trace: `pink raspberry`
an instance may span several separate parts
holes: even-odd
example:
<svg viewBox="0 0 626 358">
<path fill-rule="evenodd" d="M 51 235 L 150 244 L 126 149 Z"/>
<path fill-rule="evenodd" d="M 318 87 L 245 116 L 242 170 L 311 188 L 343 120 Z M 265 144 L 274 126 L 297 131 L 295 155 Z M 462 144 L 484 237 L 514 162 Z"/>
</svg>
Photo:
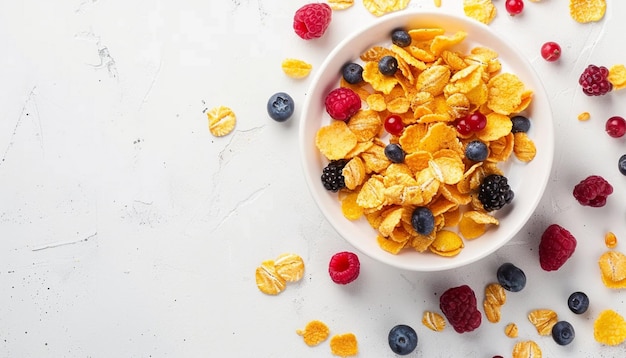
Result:
<svg viewBox="0 0 626 358">
<path fill-rule="evenodd" d="M 343 121 L 348 119 L 361 109 L 361 99 L 352 89 L 341 87 L 333 90 L 326 96 L 325 103 L 326 111 L 332 118 Z"/>
<path fill-rule="evenodd" d="M 480 312 L 477 308 L 477 300 L 474 292 L 467 284 L 462 286 L 451 288 L 444 292 L 440 297 L 440 308 L 456 332 L 461 333 L 473 331 L 480 326 L 482 317 Z"/>
<path fill-rule="evenodd" d="M 592 175 L 583 180 L 574 187 L 573 194 L 576 199 L 581 205 L 595 207 L 601 207 L 605 205 L 608 196 L 613 192 L 613 188 L 602 176 Z"/>
<path fill-rule="evenodd" d="M 329 274 L 334 283 L 345 285 L 355 280 L 360 275 L 360 262 L 358 256 L 351 252 L 343 251 L 345 252 L 340 252 L 333 255 L 329 263 Z"/>
<path fill-rule="evenodd" d="M 324 34 L 330 23 L 332 15 L 332 10 L 328 4 L 324 3 L 310 3 L 299 8 L 294 15 L 293 27 L 297 35 L 306 40 L 320 37 Z"/>
<path fill-rule="evenodd" d="M 539 254 L 540 264 L 543 270 L 548 271 L 553 271 L 557 270 L 571 257 L 575 250 L 577 242 L 574 236 L 567 230 L 556 224 L 552 224 L 546 229 L 542 235 L 539 247 Z"/>
</svg>

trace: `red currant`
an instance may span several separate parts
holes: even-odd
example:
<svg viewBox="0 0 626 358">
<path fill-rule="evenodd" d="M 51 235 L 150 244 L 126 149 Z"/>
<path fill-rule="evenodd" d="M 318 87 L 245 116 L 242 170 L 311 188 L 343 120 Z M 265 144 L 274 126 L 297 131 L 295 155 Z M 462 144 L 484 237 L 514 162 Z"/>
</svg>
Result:
<svg viewBox="0 0 626 358">
<path fill-rule="evenodd" d="M 455 126 L 459 134 L 464 135 L 468 135 L 472 133 L 472 129 L 470 125 L 467 122 L 467 117 L 463 117 L 455 121 Z"/>
<path fill-rule="evenodd" d="M 404 129 L 404 125 L 400 116 L 392 114 L 388 116 L 385 120 L 384 125 L 385 130 L 389 133 L 393 135 L 400 135 Z"/>
<path fill-rule="evenodd" d="M 543 44 L 541 48 L 541 55 L 546 61 L 551 62 L 555 61 L 559 59 L 561 54 L 561 47 L 555 42 L 550 41 Z"/>
<path fill-rule="evenodd" d="M 620 138 L 626 134 L 626 120 L 619 116 L 613 116 L 606 121 L 605 129 L 608 135 L 614 138 Z"/>
<path fill-rule="evenodd" d="M 485 115 L 479 112 L 475 112 L 470 114 L 465 118 L 465 121 L 472 131 L 479 131 L 485 128 L 487 120 L 486 119 Z"/>
<path fill-rule="evenodd" d="M 508 13 L 512 16 L 518 15 L 519 14 L 523 11 L 524 5 L 524 4 L 523 0 L 507 0 L 505 4 L 505 7 Z"/>
</svg>

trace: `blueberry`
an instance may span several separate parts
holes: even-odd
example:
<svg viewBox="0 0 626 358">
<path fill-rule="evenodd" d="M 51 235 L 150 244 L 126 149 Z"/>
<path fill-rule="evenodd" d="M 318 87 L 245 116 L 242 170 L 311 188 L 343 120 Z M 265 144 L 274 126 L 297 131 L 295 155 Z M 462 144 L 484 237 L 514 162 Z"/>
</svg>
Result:
<svg viewBox="0 0 626 358">
<path fill-rule="evenodd" d="M 626 175 L 626 153 L 619 158 L 618 164 L 618 168 L 621 174 Z"/>
<path fill-rule="evenodd" d="M 429 235 L 434 229 L 434 216 L 430 209 L 426 207 L 418 207 L 414 209 L 412 214 L 411 223 L 416 232 L 422 235 Z"/>
<path fill-rule="evenodd" d="M 500 285 L 505 289 L 512 292 L 518 292 L 522 290 L 525 286 L 526 282 L 526 278 L 525 274 L 522 270 L 511 263 L 504 263 L 498 268 L 497 273 L 497 279 Z"/>
<path fill-rule="evenodd" d="M 393 327 L 390 331 L 388 337 L 388 342 L 390 347 L 393 352 L 399 355 L 407 355 L 414 351 L 417 346 L 418 341 L 418 337 L 416 331 L 411 327 L 407 325 L 400 324 Z"/>
<path fill-rule="evenodd" d="M 412 41 L 412 39 L 408 32 L 402 29 L 397 29 L 392 32 L 392 43 L 400 47 L 406 47 L 410 45 Z"/>
<path fill-rule="evenodd" d="M 295 105 L 293 99 L 287 94 L 283 92 L 278 92 L 271 96 L 268 101 L 267 106 L 267 111 L 270 117 L 276 121 L 281 122 L 285 121 L 291 117 L 294 111 Z"/>
<path fill-rule="evenodd" d="M 587 311 L 589 304 L 589 298 L 585 293 L 581 292 L 574 292 L 569 296 L 568 301 L 568 306 L 573 313 L 577 314 L 581 314 Z"/>
<path fill-rule="evenodd" d="M 348 63 L 342 67 L 342 75 L 345 81 L 351 84 L 357 84 L 363 81 L 362 72 L 363 74 L 363 67 L 356 63 Z"/>
<path fill-rule="evenodd" d="M 396 163 L 400 163 L 404 162 L 405 157 L 405 153 L 399 144 L 391 143 L 393 144 L 389 144 L 385 147 L 384 152 L 386 156 L 391 162 Z"/>
<path fill-rule="evenodd" d="M 523 132 L 527 132 L 530 128 L 530 121 L 527 117 L 519 115 L 518 115 L 511 118 L 512 123 L 512 127 L 511 131 L 512 133 Z"/>
<path fill-rule="evenodd" d="M 565 321 L 559 321 L 553 326 L 552 331 L 552 336 L 554 340 L 557 344 L 562 345 L 562 346 L 567 345 L 573 341 L 575 337 L 575 332 L 573 326 L 569 322 Z"/>
<path fill-rule="evenodd" d="M 378 63 L 378 68 L 380 72 L 384 75 L 389 76 L 393 76 L 396 72 L 398 69 L 398 62 L 396 58 L 392 56 L 388 55 L 381 58 Z"/>
<path fill-rule="evenodd" d="M 478 162 L 483 161 L 487 158 L 489 153 L 488 148 L 486 144 L 478 140 L 473 140 L 466 145 L 465 156 L 470 160 Z"/>
</svg>

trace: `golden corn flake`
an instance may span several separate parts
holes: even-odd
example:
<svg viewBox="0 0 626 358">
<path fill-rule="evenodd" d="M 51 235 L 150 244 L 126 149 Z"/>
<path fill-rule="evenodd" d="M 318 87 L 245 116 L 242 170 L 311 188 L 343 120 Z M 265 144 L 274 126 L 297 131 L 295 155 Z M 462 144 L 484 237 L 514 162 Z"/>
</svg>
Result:
<svg viewBox="0 0 626 358">
<path fill-rule="evenodd" d="M 464 246 L 463 241 L 459 235 L 452 231 L 446 230 L 441 230 L 436 233 L 435 240 L 431 243 L 430 248 L 431 252 L 441 256 L 445 256 L 449 257 L 458 255 L 461 251 Z"/>
<path fill-rule="evenodd" d="M 499 138 L 489 143 L 489 152 L 487 160 L 493 162 L 502 162 L 507 161 L 514 149 L 515 144 L 514 139 L 515 138 L 513 133 L 510 133 L 505 136 Z"/>
<path fill-rule="evenodd" d="M 451 75 L 449 67 L 438 65 L 434 65 L 425 70 L 418 75 L 416 87 L 421 92 L 429 92 L 432 96 L 436 96 L 442 93 L 444 88 L 448 83 Z"/>
<path fill-rule="evenodd" d="M 626 255 L 617 251 L 609 251 L 602 254 L 598 262 L 600 269 L 602 282 L 609 288 L 617 289 L 626 288 Z"/>
<path fill-rule="evenodd" d="M 501 306 L 499 305 L 495 305 L 486 300 L 484 301 L 483 302 L 483 309 L 486 317 L 489 322 L 493 323 L 497 323 L 500 321 L 501 317 Z"/>
<path fill-rule="evenodd" d="M 626 67 L 622 64 L 617 64 L 619 65 L 614 65 L 609 69 L 609 73 L 607 78 L 611 83 L 613 85 L 613 89 L 616 90 L 621 89 L 626 87 Z"/>
<path fill-rule="evenodd" d="M 363 67 L 363 71 L 362 76 L 364 81 L 370 84 L 374 90 L 378 91 L 384 94 L 389 94 L 398 83 L 397 77 L 389 76 L 385 76 L 379 71 L 377 62 L 373 61 L 367 61 Z"/>
<path fill-rule="evenodd" d="M 321 127 L 316 134 L 316 145 L 320 152 L 330 160 L 336 160 L 344 158 L 357 144 L 357 136 L 350 130 L 345 122 L 341 121 L 333 121 L 329 125 Z"/>
<path fill-rule="evenodd" d="M 510 338 L 517 338 L 519 333 L 518 326 L 514 323 L 510 323 L 506 325 L 504 329 L 505 335 Z"/>
<path fill-rule="evenodd" d="M 366 98 L 366 102 L 369 108 L 374 111 L 381 112 L 387 109 L 387 105 L 385 101 L 385 97 L 382 94 L 378 93 L 373 93 L 375 94 L 371 94 Z"/>
<path fill-rule="evenodd" d="M 354 190 L 363 183 L 366 177 L 366 169 L 363 160 L 358 157 L 353 157 L 355 158 L 350 159 L 342 170 L 342 174 L 344 177 L 344 182 L 347 189 Z"/>
<path fill-rule="evenodd" d="M 530 341 L 521 341 L 516 343 L 513 348 L 512 355 L 513 358 L 542 358 L 542 352 L 539 346 L 536 342 L 528 340 Z"/>
<path fill-rule="evenodd" d="M 356 337 L 353 333 L 347 333 L 343 334 L 338 334 L 331 337 L 330 342 L 331 354 L 342 357 L 354 356 L 358 354 L 358 343 Z"/>
<path fill-rule="evenodd" d="M 551 335 L 552 328 L 558 321 L 558 317 L 557 313 L 551 310 L 547 309 L 539 309 L 531 311 L 528 315 L 528 319 L 535 327 L 538 333 L 543 336 Z"/>
<path fill-rule="evenodd" d="M 607 247 L 608 248 L 612 249 L 613 247 L 614 249 L 617 244 L 617 239 L 616 235 L 612 232 L 607 232 L 605 235 L 605 244 Z"/>
<path fill-rule="evenodd" d="M 518 132 L 514 134 L 514 143 L 513 150 L 517 159 L 524 162 L 528 162 L 533 160 L 536 155 L 536 147 L 533 141 L 528 136 L 525 132 Z"/>
<path fill-rule="evenodd" d="M 485 300 L 489 302 L 490 304 L 494 305 L 503 306 L 506 302 L 506 292 L 502 286 L 498 283 L 492 283 L 487 285 L 485 289 Z"/>
<path fill-rule="evenodd" d="M 465 15 L 476 20 L 485 24 L 488 24 L 495 18 L 497 11 L 491 0 L 463 0 L 463 6 Z"/>
<path fill-rule="evenodd" d="M 508 116 L 503 114 L 495 113 L 490 113 L 486 115 L 487 122 L 483 129 L 476 133 L 478 138 L 483 141 L 486 142 L 494 141 L 509 134 L 512 128 L 512 122 Z"/>
<path fill-rule="evenodd" d="M 209 128 L 210 131 L 214 136 L 219 137 L 224 136 L 230 133 L 234 129 L 236 122 L 236 116 L 234 112 L 229 107 L 223 106 L 216 106 L 207 112 Z"/>
<path fill-rule="evenodd" d="M 256 270 L 255 278 L 258 289 L 262 292 L 269 295 L 276 295 L 282 292 L 286 287 L 286 280 L 278 273 L 277 269 L 273 260 L 268 260 L 263 262 Z"/>
<path fill-rule="evenodd" d="M 299 79 L 307 77 L 311 71 L 312 65 L 304 61 L 297 59 L 292 58 L 288 58 L 283 61 L 281 66 L 284 73 L 288 76 L 295 79 Z"/>
<path fill-rule="evenodd" d="M 505 72 L 492 77 L 487 84 L 488 88 L 488 98 L 487 107 L 497 113 L 508 116 L 510 114 L 519 112 L 522 105 L 522 100 L 532 94 L 528 93 L 523 82 L 514 74 Z"/>
<path fill-rule="evenodd" d="M 438 332 L 443 331 L 444 327 L 445 329 L 446 322 L 443 316 L 435 312 L 425 311 L 422 318 L 422 324 L 433 331 Z"/>
<path fill-rule="evenodd" d="M 371 13 L 376 16 L 381 16 L 391 12 L 393 12 L 405 9 L 409 5 L 410 0 L 363 0 L 363 4 L 366 9 Z"/>
<path fill-rule="evenodd" d="M 608 309 L 601 312 L 594 323 L 594 338 L 599 343 L 611 346 L 616 346 L 626 341 L 626 321 L 620 314 L 613 310 Z"/>
<path fill-rule="evenodd" d="M 589 120 L 591 116 L 589 112 L 581 112 L 577 117 L 578 120 L 581 121 L 585 121 Z"/>
<path fill-rule="evenodd" d="M 274 265 L 279 276 L 283 278 L 286 282 L 295 282 L 299 280 L 303 277 L 305 267 L 303 259 L 299 255 L 292 253 L 285 253 L 278 256 L 274 261 Z"/>
<path fill-rule="evenodd" d="M 387 238 L 381 235 L 377 235 L 377 242 L 380 247 L 385 251 L 386 251 L 392 254 L 397 254 L 406 246 L 406 242 L 399 242 L 391 238 Z"/>
<path fill-rule="evenodd" d="M 584 23 L 595 22 L 601 20 L 604 16 L 606 9 L 606 0 L 570 0 L 569 8 L 570 10 L 570 16 L 576 21 L 580 23 Z"/>
<path fill-rule="evenodd" d="M 369 141 L 379 134 L 382 128 L 383 123 L 378 113 L 374 110 L 368 109 L 370 110 L 360 110 L 351 117 L 347 123 L 349 129 L 356 135 L 357 141 L 361 142 L 365 142 Z"/>
<path fill-rule="evenodd" d="M 438 56 L 445 50 L 449 49 L 453 46 L 460 43 L 467 37 L 467 33 L 463 31 L 458 31 L 451 36 L 443 35 L 436 36 L 432 41 L 430 47 L 431 52 L 436 56 Z"/>
<path fill-rule="evenodd" d="M 365 209 L 369 209 L 381 207 L 385 201 L 385 187 L 383 183 L 379 178 L 372 177 L 364 183 L 359 192 L 357 199 L 357 204 Z"/>
<path fill-rule="evenodd" d="M 325 323 L 318 320 L 312 320 L 306 324 L 305 328 L 296 330 L 297 334 L 303 337 L 304 342 L 309 346 L 314 346 L 318 345 L 323 342 L 328 338 L 330 332 L 328 327 Z"/>
<path fill-rule="evenodd" d="M 357 204 L 358 192 L 351 192 L 344 197 L 341 201 L 341 209 L 344 216 L 345 217 L 350 220 L 357 220 L 363 216 L 364 211 L 362 207 Z"/>
<path fill-rule="evenodd" d="M 466 239 L 473 239 L 477 238 L 481 236 L 486 232 L 488 224 L 493 224 L 497 225 L 499 224 L 498 220 L 494 217 L 486 213 L 479 211 L 473 210 L 475 211 L 468 211 L 464 212 L 462 217 L 458 225 L 459 229 L 459 233 Z"/>
<path fill-rule="evenodd" d="M 332 10 L 344 10 L 349 8 L 354 5 L 354 0 L 327 0 L 328 5 L 330 6 Z"/>
</svg>

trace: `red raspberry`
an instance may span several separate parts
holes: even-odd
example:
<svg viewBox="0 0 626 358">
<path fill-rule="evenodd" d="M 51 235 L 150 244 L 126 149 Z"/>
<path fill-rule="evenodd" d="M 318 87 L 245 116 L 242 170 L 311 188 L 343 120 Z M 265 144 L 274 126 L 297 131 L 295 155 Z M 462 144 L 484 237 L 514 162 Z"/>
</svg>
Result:
<svg viewBox="0 0 626 358">
<path fill-rule="evenodd" d="M 351 252 L 343 251 L 345 252 L 340 252 L 333 255 L 329 263 L 329 274 L 334 283 L 345 285 L 355 280 L 359 276 L 360 270 L 360 262 L 358 256 Z"/>
<path fill-rule="evenodd" d="M 328 4 L 324 3 L 312 3 L 303 6 L 296 11 L 294 18 L 293 27 L 297 35 L 306 40 L 320 37 L 324 34 L 330 23 L 332 15 L 332 10 Z"/>
<path fill-rule="evenodd" d="M 574 236 L 567 230 L 556 224 L 552 224 L 546 229 L 542 235 L 539 247 L 539 254 L 540 264 L 543 270 L 548 271 L 553 271 L 557 270 L 571 257 L 575 250 L 577 242 Z"/>
<path fill-rule="evenodd" d="M 606 67 L 602 66 L 589 65 L 583 72 L 579 78 L 579 83 L 582 87 L 584 93 L 589 96 L 598 96 L 608 94 L 613 88 L 612 83 L 607 79 L 609 71 Z"/>
<path fill-rule="evenodd" d="M 443 293 L 440 298 L 440 308 L 456 332 L 461 333 L 473 331 L 481 325 L 481 314 L 478 310 L 476 297 L 474 292 L 467 284 L 462 286 L 451 288 Z"/>
<path fill-rule="evenodd" d="M 325 100 L 325 105 L 327 113 L 333 118 L 335 119 L 344 121 L 348 119 L 358 111 L 361 107 L 361 99 L 354 91 L 348 88 L 341 87 L 333 90 L 328 94 Z"/>
<path fill-rule="evenodd" d="M 608 196 L 613 192 L 613 188 L 602 176 L 592 175 L 583 180 L 574 187 L 573 194 L 576 199 L 581 205 L 595 207 L 601 207 L 605 205 Z"/>
</svg>

